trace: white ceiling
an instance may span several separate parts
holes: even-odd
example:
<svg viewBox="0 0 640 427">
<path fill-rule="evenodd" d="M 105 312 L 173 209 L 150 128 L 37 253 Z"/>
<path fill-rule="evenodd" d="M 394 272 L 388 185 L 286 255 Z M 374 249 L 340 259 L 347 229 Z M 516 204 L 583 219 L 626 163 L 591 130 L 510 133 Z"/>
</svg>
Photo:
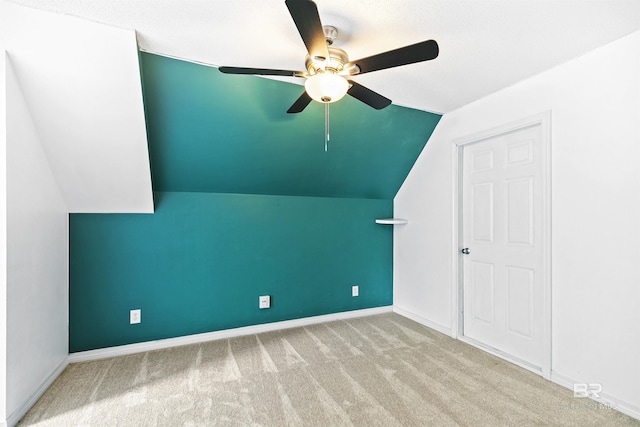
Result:
<svg viewBox="0 0 640 427">
<path fill-rule="evenodd" d="M 583 54 L 640 28 L 640 0 L 350 0 L 316 0 L 323 24 L 336 26 L 341 33 L 335 45 L 346 49 L 352 60 L 428 39 L 435 39 L 440 45 L 440 56 L 433 61 L 380 71 L 360 76 L 355 80 L 392 99 L 395 104 L 440 113 L 445 113 Z M 137 31 L 140 50 L 212 65 L 245 66 L 303 70 L 306 51 L 283 0 L 169 0 L 147 1 L 115 0 L 13 0 L 17 3 L 54 12 L 69 14 L 99 22 Z"/>
</svg>

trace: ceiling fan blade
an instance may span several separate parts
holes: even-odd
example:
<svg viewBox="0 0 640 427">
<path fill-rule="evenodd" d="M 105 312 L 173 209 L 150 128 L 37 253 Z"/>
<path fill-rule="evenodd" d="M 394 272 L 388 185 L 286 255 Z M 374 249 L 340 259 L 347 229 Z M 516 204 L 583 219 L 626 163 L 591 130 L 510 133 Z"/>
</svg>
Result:
<svg viewBox="0 0 640 427">
<path fill-rule="evenodd" d="M 285 3 L 291 15 L 311 58 L 318 58 L 322 60 L 329 58 L 329 53 L 326 42 L 323 29 L 318 12 L 316 4 L 312 1 L 308 0 L 286 0 Z"/>
<path fill-rule="evenodd" d="M 370 106 L 375 109 L 379 110 L 384 108 L 391 104 L 391 100 L 361 85 L 354 81 L 348 80 L 351 85 L 347 93 L 351 96 Z"/>
<path fill-rule="evenodd" d="M 302 94 L 287 111 L 289 114 L 302 112 L 312 100 L 312 98 L 308 95 L 306 91 L 305 90 Z"/>
<path fill-rule="evenodd" d="M 224 66 L 220 66 L 219 71 L 223 73 L 230 74 L 255 75 L 266 75 L 283 76 L 304 77 L 305 73 L 300 71 L 284 70 L 273 69 L 255 68 L 236 67 Z"/>
<path fill-rule="evenodd" d="M 439 49 L 437 42 L 433 40 L 429 40 L 400 48 L 375 55 L 350 62 L 345 68 L 352 66 L 357 66 L 359 70 L 356 74 L 360 74 L 424 61 L 435 59 L 438 55 Z"/>
</svg>

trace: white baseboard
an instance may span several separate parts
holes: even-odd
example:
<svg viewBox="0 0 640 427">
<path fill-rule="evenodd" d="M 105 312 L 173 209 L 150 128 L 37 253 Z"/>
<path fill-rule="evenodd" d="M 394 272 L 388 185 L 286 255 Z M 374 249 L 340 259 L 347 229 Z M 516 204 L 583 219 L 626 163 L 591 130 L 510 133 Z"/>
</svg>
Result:
<svg viewBox="0 0 640 427">
<path fill-rule="evenodd" d="M 600 398 L 590 398 L 590 399 L 603 405 L 603 410 L 609 408 L 614 409 L 635 419 L 640 420 L 640 408 L 636 405 L 621 400 L 604 392 L 599 392 Z M 574 390 L 574 384 L 583 383 L 585 382 L 572 379 L 555 371 L 552 370 L 551 375 L 551 381 L 572 391 Z"/>
<path fill-rule="evenodd" d="M 448 336 L 451 336 L 451 328 L 435 323 L 427 319 L 416 314 L 406 310 L 393 305 L 393 312 L 410 319 L 425 326 L 435 330 Z"/>
<path fill-rule="evenodd" d="M 357 310 L 276 322 L 249 326 L 180 337 L 119 346 L 73 353 L 69 354 L 68 361 L 72 363 L 106 358 L 131 354 L 211 341 L 286 329 L 339 320 L 361 317 L 392 312 L 392 305 L 374 308 Z"/>
<path fill-rule="evenodd" d="M 44 380 L 31 396 L 20 405 L 13 413 L 9 415 L 6 421 L 0 422 L 0 426 L 5 427 L 14 427 L 20 420 L 37 401 L 65 369 L 69 363 L 67 358 L 64 359 Z"/>
</svg>

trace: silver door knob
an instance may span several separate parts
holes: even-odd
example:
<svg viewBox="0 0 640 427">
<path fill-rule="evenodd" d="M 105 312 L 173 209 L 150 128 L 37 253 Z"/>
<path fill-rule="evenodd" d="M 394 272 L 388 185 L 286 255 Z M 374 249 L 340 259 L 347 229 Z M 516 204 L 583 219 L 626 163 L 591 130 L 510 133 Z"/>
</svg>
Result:
<svg viewBox="0 0 640 427">
<path fill-rule="evenodd" d="M 464 248 L 461 250 L 461 254 L 462 253 L 466 255 L 470 254 L 469 248 Z"/>
</svg>

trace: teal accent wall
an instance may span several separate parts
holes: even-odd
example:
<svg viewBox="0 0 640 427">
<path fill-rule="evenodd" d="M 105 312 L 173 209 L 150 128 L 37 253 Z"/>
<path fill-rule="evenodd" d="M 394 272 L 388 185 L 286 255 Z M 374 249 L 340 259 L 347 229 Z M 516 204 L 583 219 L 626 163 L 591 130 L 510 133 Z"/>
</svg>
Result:
<svg viewBox="0 0 640 427">
<path fill-rule="evenodd" d="M 375 219 L 393 216 L 393 199 L 440 119 L 439 115 L 392 105 L 379 112 L 348 96 L 331 106 L 329 152 L 324 151 L 324 107 L 314 101 L 300 114 L 290 115 L 285 112 L 303 91 L 303 86 L 252 76 L 225 75 L 211 67 L 140 52 L 141 73 L 156 212 L 152 214 L 70 214 L 70 352 L 74 352 L 392 304 L 393 227 L 375 224 Z M 142 308 L 142 324 L 129 326 L 129 309 Z M 259 310 L 258 296 L 272 295 L 272 309 Z M 351 297 L 352 285 L 360 285 L 360 297 Z M 384 94 L 384 88 L 370 88 Z"/>
<path fill-rule="evenodd" d="M 303 86 L 252 76 L 222 74 L 215 68 L 141 52 L 143 84 L 153 183 L 155 191 L 175 191 L 359 198 L 393 199 L 440 119 L 440 115 L 392 105 L 382 110 L 376 110 L 348 96 L 330 106 L 330 133 L 329 152 L 324 152 L 324 106 L 313 101 L 302 113 L 287 115 L 286 111 L 303 92 Z M 371 87 L 383 94 L 384 88 Z"/>
<path fill-rule="evenodd" d="M 376 218 L 393 216 L 393 201 L 385 200 L 199 193 L 194 192 L 159 192 L 155 194 L 157 207 L 155 214 L 70 214 L 70 351 L 74 352 L 311 316 L 392 304 L 392 227 L 375 224 Z M 129 309 L 142 308 L 142 324 L 129 325 Z M 258 309 L 258 295 L 272 295 L 272 309 Z M 360 285 L 360 297 L 351 297 L 351 285 Z"/>
</svg>

